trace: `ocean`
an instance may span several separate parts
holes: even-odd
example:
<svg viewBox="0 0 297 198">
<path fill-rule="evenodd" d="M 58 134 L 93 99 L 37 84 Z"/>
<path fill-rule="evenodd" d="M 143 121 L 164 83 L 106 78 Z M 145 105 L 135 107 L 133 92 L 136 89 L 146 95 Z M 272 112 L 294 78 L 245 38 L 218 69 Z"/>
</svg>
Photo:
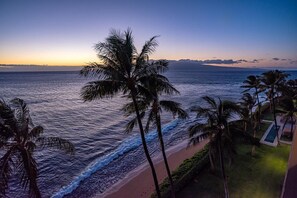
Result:
<svg viewBox="0 0 297 198">
<path fill-rule="evenodd" d="M 77 71 L 58 72 L 6 72 L 0 73 L 0 97 L 8 101 L 16 97 L 24 99 L 28 104 L 33 121 L 35 125 L 41 125 L 45 128 L 44 136 L 57 136 L 70 140 L 76 147 L 75 156 L 66 155 L 61 151 L 54 149 L 37 150 L 34 156 L 37 160 L 39 171 L 38 183 L 43 197 L 91 197 L 98 196 L 123 178 L 130 172 L 146 162 L 137 128 L 130 135 L 124 132 L 125 125 L 129 119 L 119 110 L 128 101 L 120 95 L 110 98 L 85 103 L 80 97 L 80 91 L 86 82 L 93 80 L 79 76 Z M 180 95 L 164 97 L 182 103 L 183 108 L 189 112 L 190 118 L 186 120 L 180 120 L 169 114 L 162 114 L 163 131 L 166 149 L 188 139 L 187 128 L 196 119 L 194 114 L 189 111 L 191 107 L 197 105 L 204 105 L 200 98 L 205 95 L 238 101 L 243 90 L 239 87 L 248 75 L 259 75 L 266 70 L 256 69 L 242 69 L 209 67 L 203 66 L 199 67 L 184 63 L 186 64 L 172 64 L 166 75 L 176 88 L 180 91 Z M 158 156 L 160 152 L 156 131 L 152 129 L 146 136 L 151 156 Z M 25 197 L 28 196 L 14 178 L 10 182 L 8 197 Z M 297 71 L 288 71 L 290 78 L 297 78 Z"/>
</svg>

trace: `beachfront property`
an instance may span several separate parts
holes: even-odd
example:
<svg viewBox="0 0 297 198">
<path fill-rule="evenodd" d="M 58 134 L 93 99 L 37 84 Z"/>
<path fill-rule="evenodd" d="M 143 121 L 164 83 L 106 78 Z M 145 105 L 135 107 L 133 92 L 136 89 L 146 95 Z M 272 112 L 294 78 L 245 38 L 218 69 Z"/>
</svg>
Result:
<svg viewBox="0 0 297 198">
<path fill-rule="evenodd" d="M 67 0 L 36 1 L 32 0 L 0 0 L 0 197 L 53 198 L 187 198 L 199 197 L 216 198 L 297 198 L 297 56 L 297 0 L 257 0 L 241 1 L 195 0 L 184 1 L 136 0 L 89 1 Z"/>
<path fill-rule="evenodd" d="M 286 116 L 280 115 L 278 116 L 277 117 L 277 123 L 278 123 L 277 127 L 275 127 L 275 123 L 272 121 L 263 120 L 265 121 L 263 122 L 271 123 L 269 127 L 263 136 L 260 141 L 260 143 L 276 147 L 278 145 L 278 141 L 283 142 L 281 143 L 291 144 L 291 142 L 293 139 L 294 134 L 296 129 L 296 117 L 293 117 L 293 121 L 289 120 Z"/>
</svg>

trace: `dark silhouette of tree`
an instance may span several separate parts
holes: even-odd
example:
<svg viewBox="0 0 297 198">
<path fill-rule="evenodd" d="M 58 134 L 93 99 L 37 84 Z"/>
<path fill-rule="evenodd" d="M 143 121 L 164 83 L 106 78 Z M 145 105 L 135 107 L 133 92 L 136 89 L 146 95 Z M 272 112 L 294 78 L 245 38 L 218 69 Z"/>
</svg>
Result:
<svg viewBox="0 0 297 198">
<path fill-rule="evenodd" d="M 291 79 L 280 85 L 278 91 L 280 91 L 283 97 L 290 97 L 294 99 L 297 99 L 297 79 Z"/>
<path fill-rule="evenodd" d="M 200 106 L 193 108 L 193 111 L 197 113 L 197 118 L 202 118 L 206 120 L 206 121 L 197 122 L 197 123 L 189 127 L 190 143 L 196 143 L 207 137 L 209 138 L 209 158 L 213 168 L 214 166 L 213 164 L 214 160 L 214 156 L 218 156 L 224 185 L 225 198 L 229 198 L 229 193 L 226 175 L 225 171 L 224 158 L 224 147 L 228 147 L 232 146 L 231 139 L 231 135 L 229 129 L 229 123 L 234 114 L 240 114 L 240 107 L 233 102 L 227 100 L 221 101 L 221 99 L 217 102 L 211 97 L 206 96 L 201 99 L 207 102 L 208 107 L 205 108 Z"/>
<path fill-rule="evenodd" d="M 158 44 L 157 45 L 156 37 L 153 37 L 145 43 L 140 53 L 137 53 L 136 47 L 135 47 L 132 35 L 132 31 L 129 29 L 123 33 L 119 31 L 112 30 L 106 40 L 95 45 L 95 50 L 97 51 L 97 55 L 103 64 L 92 63 L 81 70 L 81 75 L 88 76 L 98 77 L 98 80 L 90 82 L 82 88 L 81 95 L 84 101 L 91 101 L 102 98 L 112 97 L 121 92 L 130 100 L 132 100 L 134 107 L 140 134 L 145 155 L 150 166 L 152 173 L 157 194 L 160 198 L 160 192 L 156 172 L 145 141 L 145 132 L 143 128 L 139 107 L 137 101 L 137 95 L 148 93 L 148 90 L 142 85 L 152 76 L 166 69 L 167 61 L 162 61 L 164 60 L 149 62 L 149 55 L 154 52 Z"/>
<path fill-rule="evenodd" d="M 8 185 L 9 180 L 14 172 L 16 173 L 23 188 L 29 187 L 29 197 L 41 197 L 37 182 L 38 174 L 38 167 L 33 155 L 37 147 L 44 148 L 52 147 L 60 149 L 72 154 L 74 152 L 74 148 L 73 144 L 66 140 L 58 137 L 47 137 L 41 136 L 44 130 L 42 126 L 35 126 L 33 123 L 29 113 L 29 109 L 26 104 L 22 99 L 16 98 L 13 101 L 11 106 L 7 104 L 4 100 L 0 100 L 0 149 L 4 151 L 0 159 L 0 195 L 5 195 Z"/>
<path fill-rule="evenodd" d="M 257 99 L 257 102 L 258 110 L 260 113 L 261 116 L 261 104 L 259 98 L 259 93 L 261 93 L 263 91 L 261 83 L 261 80 L 259 76 L 251 75 L 247 77 L 247 78 L 243 83 L 245 84 L 240 87 L 245 88 L 247 89 L 243 92 L 247 92 L 251 90 L 252 89 L 254 89 L 254 92 L 253 92 Z M 259 123 L 261 118 L 259 116 Z"/>
<path fill-rule="evenodd" d="M 281 100 L 280 105 L 282 108 L 282 110 L 280 110 L 285 112 L 285 122 L 283 126 L 283 127 L 282 131 L 289 120 L 290 120 L 291 124 L 291 138 L 293 137 L 293 133 L 294 119 L 294 115 L 297 111 L 297 106 L 296 101 L 294 101 L 292 97 L 288 96 L 286 96 Z"/>
<path fill-rule="evenodd" d="M 276 91 L 278 87 L 284 83 L 286 78 L 289 75 L 279 70 L 274 70 L 272 71 L 264 72 L 262 75 L 261 81 L 262 81 L 264 87 L 267 91 L 269 94 L 270 99 L 271 97 L 271 104 L 272 102 L 274 121 L 277 135 L 276 133 L 276 136 L 279 144 L 279 139 L 277 127 L 276 112 L 275 103 L 275 99 L 277 95 L 277 93 Z"/>
<path fill-rule="evenodd" d="M 166 170 L 171 188 L 171 196 L 175 198 L 175 192 L 174 185 L 167 159 L 163 138 L 161 120 L 161 112 L 166 111 L 172 113 L 174 117 L 176 115 L 180 118 L 184 119 L 188 117 L 187 113 L 181 108 L 181 104 L 170 100 L 160 100 L 159 96 L 163 94 L 170 95 L 175 93 L 178 94 L 179 92 L 169 83 L 168 79 L 158 75 L 154 75 L 145 83 L 144 87 L 149 91 L 149 95 L 143 95 L 138 97 L 137 100 L 141 111 L 142 119 L 147 113 L 147 123 L 145 129 L 146 132 L 148 132 L 151 125 L 155 126 L 157 129 L 158 136 L 161 148 L 163 159 L 165 164 Z M 134 114 L 135 109 L 131 103 L 126 105 L 123 109 L 128 115 Z M 138 119 L 134 118 L 128 123 L 127 128 L 128 132 L 132 131 L 133 128 Z"/>
<path fill-rule="evenodd" d="M 253 118 L 252 120 L 253 112 L 252 112 L 254 105 L 255 107 L 256 102 L 255 98 L 250 94 L 248 93 L 244 93 L 241 99 L 242 99 L 242 102 L 240 103 L 242 107 L 247 109 L 248 111 L 248 117 L 250 118 L 248 118 L 250 126 L 253 126 Z"/>
</svg>

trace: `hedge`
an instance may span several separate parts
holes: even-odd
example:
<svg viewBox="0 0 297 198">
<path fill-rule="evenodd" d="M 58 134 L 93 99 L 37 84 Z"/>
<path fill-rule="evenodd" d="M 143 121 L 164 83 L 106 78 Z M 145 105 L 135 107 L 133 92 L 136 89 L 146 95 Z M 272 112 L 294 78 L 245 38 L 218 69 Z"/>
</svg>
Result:
<svg viewBox="0 0 297 198">
<path fill-rule="evenodd" d="M 205 166 L 209 164 L 208 149 L 208 145 L 206 145 L 203 149 L 195 154 L 192 158 L 184 160 L 184 161 L 176 170 L 172 172 L 172 178 L 174 183 L 175 191 L 176 192 L 180 191 L 183 187 L 193 179 L 195 175 L 197 175 Z M 169 198 L 171 193 L 170 192 L 170 186 L 168 178 L 166 178 L 160 185 L 161 196 L 165 198 Z M 157 197 L 156 193 L 153 193 L 151 197 L 151 198 L 155 198 Z"/>
</svg>

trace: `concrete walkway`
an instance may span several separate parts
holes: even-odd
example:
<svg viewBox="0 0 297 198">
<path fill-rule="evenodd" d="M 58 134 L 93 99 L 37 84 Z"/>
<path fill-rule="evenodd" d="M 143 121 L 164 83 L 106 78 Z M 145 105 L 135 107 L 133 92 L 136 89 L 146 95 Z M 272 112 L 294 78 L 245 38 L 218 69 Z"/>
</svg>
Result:
<svg viewBox="0 0 297 198">
<path fill-rule="evenodd" d="M 284 184 L 283 188 L 282 197 L 283 198 L 296 198 L 297 196 L 297 129 L 296 127 L 294 134 L 293 140 L 292 142 L 290 155 L 288 163 L 288 168 Z"/>
</svg>

